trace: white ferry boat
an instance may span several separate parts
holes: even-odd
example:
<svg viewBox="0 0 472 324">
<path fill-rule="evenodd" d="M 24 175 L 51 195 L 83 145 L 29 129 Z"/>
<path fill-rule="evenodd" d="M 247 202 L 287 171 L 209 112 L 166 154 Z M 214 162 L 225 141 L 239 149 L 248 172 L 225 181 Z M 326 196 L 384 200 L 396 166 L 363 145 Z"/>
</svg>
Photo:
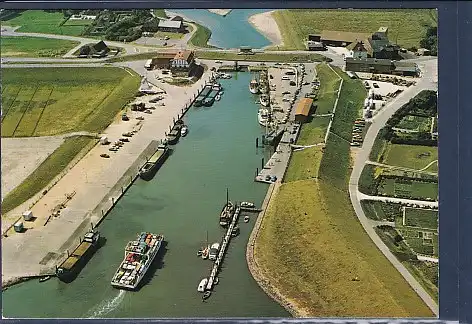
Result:
<svg viewBox="0 0 472 324">
<path fill-rule="evenodd" d="M 146 273 L 156 256 L 161 246 L 164 239 L 164 235 L 158 235 L 151 233 L 144 233 L 139 234 L 136 240 L 128 243 L 125 249 L 125 255 L 124 259 L 117 270 L 111 282 L 112 286 L 117 288 L 135 290 Z"/>
</svg>

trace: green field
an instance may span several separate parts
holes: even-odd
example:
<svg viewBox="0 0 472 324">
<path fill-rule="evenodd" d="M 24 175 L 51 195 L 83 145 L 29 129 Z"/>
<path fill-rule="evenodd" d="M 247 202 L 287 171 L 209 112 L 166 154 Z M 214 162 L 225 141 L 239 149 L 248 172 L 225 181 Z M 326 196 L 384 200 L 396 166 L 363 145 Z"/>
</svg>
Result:
<svg viewBox="0 0 472 324">
<path fill-rule="evenodd" d="M 272 15 L 275 17 L 283 38 L 284 46 L 288 49 L 306 49 L 304 42 L 310 34 L 320 33 L 324 30 L 341 31 L 351 31 L 367 33 L 372 33 L 378 30 L 380 26 L 385 26 L 389 28 L 389 37 L 391 42 L 397 43 L 401 46 L 407 48 L 414 46 L 418 48 L 421 47 L 419 43 L 426 31 L 425 25 L 437 25 L 437 12 L 433 9 L 387 9 L 345 10 L 333 9 L 335 10 L 317 9 L 292 9 L 288 10 L 278 10 Z"/>
<path fill-rule="evenodd" d="M 377 189 L 379 194 L 394 197 L 404 198 L 411 199 L 425 199 L 429 198 L 432 199 L 437 200 L 438 196 L 438 184 L 436 183 L 423 182 L 412 180 L 405 181 L 398 178 L 392 179 L 383 178 L 380 182 Z"/>
<path fill-rule="evenodd" d="M 183 33 L 165 32 L 159 31 L 154 34 L 154 37 L 159 38 L 165 38 L 166 36 L 170 38 L 171 39 L 181 39 L 184 35 Z"/>
<path fill-rule="evenodd" d="M 436 230 L 438 227 L 438 210 L 424 209 L 413 208 L 405 207 L 405 226 L 410 226 L 423 228 L 428 229 Z"/>
<path fill-rule="evenodd" d="M 355 119 L 361 116 L 363 107 L 363 101 L 367 95 L 366 90 L 362 84 L 358 79 L 352 79 L 347 76 L 347 74 L 337 67 L 333 67 L 336 72 L 342 77 L 343 81 L 341 94 L 340 94 L 335 113 L 336 117 L 333 122 L 331 132 L 349 142 L 351 141 L 352 135 L 352 130 Z"/>
<path fill-rule="evenodd" d="M 80 44 L 81 43 L 67 40 L 60 40 L 47 38 L 29 37 L 9 37 L 3 36 L 0 38 L 1 46 L 0 48 L 2 57 L 60 57 L 67 53 L 71 49 Z"/>
<path fill-rule="evenodd" d="M 438 161 L 438 151 L 437 147 L 413 145 L 395 144 L 389 144 L 386 150 L 385 155 L 384 163 L 389 165 L 398 166 L 409 168 L 416 170 L 420 170 L 424 168 L 434 161 Z M 426 170 L 433 172 L 437 172 L 437 163 L 435 163 Z"/>
<path fill-rule="evenodd" d="M 284 179 L 284 182 L 287 182 L 317 178 L 322 155 L 322 148 L 318 146 L 316 147 L 306 148 L 301 151 L 297 151 L 292 153 L 290 164 Z"/>
<path fill-rule="evenodd" d="M 193 24 L 197 26 L 197 29 L 190 39 L 189 44 L 194 46 L 196 47 L 211 48 L 215 48 L 215 47 L 208 44 L 208 42 L 211 36 L 211 31 L 207 28 L 206 27 L 196 23 Z"/>
<path fill-rule="evenodd" d="M 47 34 L 57 34 L 77 36 L 81 34 L 85 27 L 85 25 L 61 25 L 65 19 L 63 13 L 59 12 L 55 12 L 51 13 L 40 10 L 28 10 L 20 13 L 18 16 L 8 20 L 2 21 L 2 25 L 13 26 L 22 26 L 15 31 L 20 32 L 43 33 Z"/>
<path fill-rule="evenodd" d="M 72 20 L 70 19 L 66 21 L 62 26 L 88 26 L 92 24 L 94 20 L 90 19 L 74 19 Z"/>
<path fill-rule="evenodd" d="M 406 228 L 399 228 L 398 230 L 413 251 L 420 254 L 432 256 L 438 256 L 438 236 L 436 231 L 416 229 Z"/>
<path fill-rule="evenodd" d="M 77 131 L 100 132 L 109 124 L 126 103 L 133 98 L 139 85 L 140 78 L 134 74 L 130 75 L 126 70 L 115 68 L 82 68 L 50 68 L 18 69 L 2 69 L 2 80 L 4 88 L 2 94 L 3 110 L 1 137 L 38 136 L 53 135 Z"/>
<path fill-rule="evenodd" d="M 432 119 L 428 117 L 415 116 L 411 115 L 408 115 L 404 117 L 403 118 L 396 126 L 398 128 L 422 132 L 430 132 L 431 130 L 431 125 Z"/>
<path fill-rule="evenodd" d="M 318 96 L 316 114 L 324 114 L 333 113 L 334 105 L 341 80 L 337 74 L 332 70 L 328 64 L 317 64 L 316 67 L 317 77 L 320 82 L 320 87 L 318 92 Z"/>
<path fill-rule="evenodd" d="M 297 143 L 299 145 L 311 145 L 321 143 L 323 144 L 326 133 L 331 117 L 327 116 L 328 117 L 318 117 L 316 116 L 308 123 L 303 124 L 300 133 Z"/>
<path fill-rule="evenodd" d="M 320 183 L 316 180 L 305 180 L 283 184 L 269 206 L 255 248 L 255 258 L 264 271 L 266 276 L 288 297 L 311 317 L 335 316 L 388 317 L 432 316 L 430 311 L 403 278 L 380 252 L 365 233 L 353 212 L 348 195 L 339 191 L 327 183 Z M 360 281 L 352 281 L 356 276 Z"/>
<path fill-rule="evenodd" d="M 439 268 L 437 263 L 424 262 L 420 261 L 411 261 L 402 262 L 406 267 L 430 295 L 438 304 L 438 294 Z"/>
<path fill-rule="evenodd" d="M 237 53 L 233 53 L 213 51 L 200 51 L 196 50 L 196 57 L 200 59 L 220 60 L 241 61 L 268 62 L 291 62 L 295 63 L 312 62 L 316 62 L 331 61 L 326 57 L 317 53 L 313 53 L 295 54 L 288 53 L 286 54 L 265 52 L 263 53 L 257 53 L 250 55 L 238 55 Z"/>
<path fill-rule="evenodd" d="M 363 209 L 366 216 L 371 219 L 381 221 L 389 221 L 393 222 L 397 219 L 402 217 L 402 209 L 400 204 L 387 203 L 380 201 L 375 201 L 361 200 L 361 205 Z"/>
<path fill-rule="evenodd" d="M 153 11 L 155 15 L 155 16 L 163 18 L 168 18 L 165 12 L 165 9 L 153 9 Z"/>
<path fill-rule="evenodd" d="M 11 210 L 26 201 L 45 188 L 73 159 L 81 150 L 88 150 L 96 141 L 90 137 L 82 136 L 67 138 L 62 145 L 58 148 L 31 174 L 18 186 L 5 197 L 2 202 L 2 215 L 4 215 Z"/>
</svg>

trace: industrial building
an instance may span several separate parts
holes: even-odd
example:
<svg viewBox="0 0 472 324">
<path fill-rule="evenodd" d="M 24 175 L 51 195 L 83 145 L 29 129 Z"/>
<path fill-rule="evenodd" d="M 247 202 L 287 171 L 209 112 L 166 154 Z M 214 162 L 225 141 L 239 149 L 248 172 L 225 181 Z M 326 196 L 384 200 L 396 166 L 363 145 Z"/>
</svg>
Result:
<svg viewBox="0 0 472 324">
<path fill-rule="evenodd" d="M 347 57 L 346 62 L 345 71 L 358 72 L 380 74 L 391 74 L 405 76 L 418 76 L 419 70 L 416 64 L 412 62 L 405 62 L 395 61 L 388 59 L 362 58 L 355 58 Z"/>
<path fill-rule="evenodd" d="M 168 20 L 160 20 L 158 24 L 158 31 L 168 32 L 172 32 L 181 33 L 185 32 L 185 28 L 182 20 L 177 19 L 175 20 L 170 19 Z"/>
</svg>

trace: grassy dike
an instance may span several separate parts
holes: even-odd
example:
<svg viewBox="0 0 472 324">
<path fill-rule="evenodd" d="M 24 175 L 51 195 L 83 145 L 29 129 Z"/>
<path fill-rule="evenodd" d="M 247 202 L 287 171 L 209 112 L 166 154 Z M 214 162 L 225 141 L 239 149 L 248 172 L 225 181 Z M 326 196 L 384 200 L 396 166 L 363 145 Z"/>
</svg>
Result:
<svg viewBox="0 0 472 324">
<path fill-rule="evenodd" d="M 335 135 L 330 135 L 320 163 L 313 158 L 292 159 L 284 182 L 273 196 L 264 217 L 254 249 L 254 257 L 267 282 L 283 295 L 286 301 L 296 308 L 299 316 L 307 315 L 315 317 L 343 316 L 362 317 L 426 317 L 434 315 L 403 278 L 377 248 L 364 231 L 355 214 L 350 201 L 348 189 L 348 181 L 351 170 L 350 143 L 343 138 L 345 131 L 351 127 L 364 101 L 359 99 L 365 94 L 355 95 L 362 86 L 359 81 L 350 80 L 344 73 L 340 74 L 344 80 L 332 128 Z M 304 172 L 307 168 L 312 172 Z"/>
</svg>

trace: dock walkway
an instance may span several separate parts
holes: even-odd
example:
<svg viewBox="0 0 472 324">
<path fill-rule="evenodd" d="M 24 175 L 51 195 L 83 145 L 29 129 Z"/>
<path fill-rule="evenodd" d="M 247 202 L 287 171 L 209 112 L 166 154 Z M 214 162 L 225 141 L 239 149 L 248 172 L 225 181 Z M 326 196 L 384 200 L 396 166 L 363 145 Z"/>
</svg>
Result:
<svg viewBox="0 0 472 324">
<path fill-rule="evenodd" d="M 229 244 L 232 236 L 232 232 L 239 218 L 241 207 L 237 206 L 235 211 L 232 217 L 232 220 L 230 224 L 224 237 L 223 242 L 216 260 L 215 261 L 205 290 L 212 290 L 215 282 L 215 279 L 218 273 Z"/>
</svg>

